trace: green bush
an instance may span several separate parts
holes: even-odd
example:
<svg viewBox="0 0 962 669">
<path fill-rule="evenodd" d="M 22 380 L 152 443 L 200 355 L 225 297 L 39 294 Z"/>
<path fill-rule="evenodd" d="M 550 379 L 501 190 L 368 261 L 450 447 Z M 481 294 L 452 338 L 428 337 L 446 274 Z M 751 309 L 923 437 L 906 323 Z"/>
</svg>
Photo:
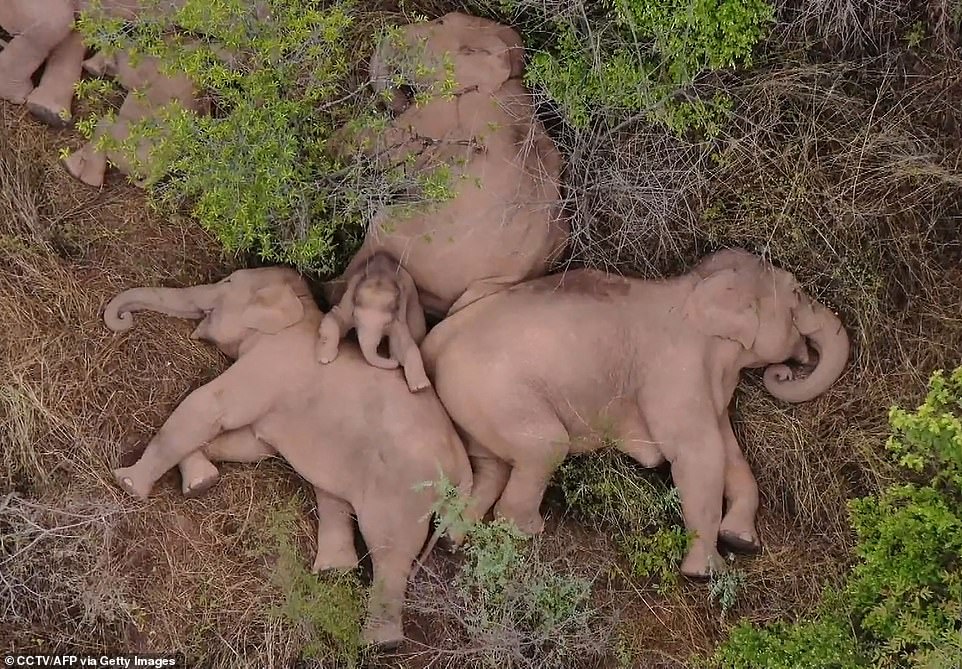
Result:
<svg viewBox="0 0 962 669">
<path fill-rule="evenodd" d="M 852 520 L 857 539 L 856 563 L 843 586 L 827 595 L 811 620 L 757 628 L 749 624 L 739 625 L 713 658 L 723 669 L 819 667 L 835 668 L 962 667 L 962 422 L 962 366 L 948 378 L 941 372 L 934 373 L 925 402 L 913 413 L 894 407 L 889 415 L 893 432 L 887 447 L 909 471 L 924 475 L 919 481 L 894 485 L 878 495 L 851 501 Z"/>
<path fill-rule="evenodd" d="M 638 465 L 627 456 L 612 447 L 598 452 L 573 456 L 565 460 L 554 475 L 552 486 L 560 491 L 566 504 L 577 519 L 600 527 L 602 531 L 613 533 L 615 542 L 627 561 L 634 575 L 643 578 L 656 578 L 658 588 L 673 586 L 676 582 L 679 565 L 689 546 L 689 536 L 683 525 L 678 491 L 653 474 L 645 475 L 638 471 Z"/>
<path fill-rule="evenodd" d="M 440 527 L 449 526 L 466 536 L 464 563 L 448 592 L 434 592 L 420 598 L 414 605 L 447 618 L 448 625 L 455 619 L 464 640 L 459 642 L 459 652 L 468 666 L 500 667 L 521 666 L 575 666 L 590 655 L 600 655 L 607 651 L 605 635 L 598 627 L 605 623 L 590 603 L 592 582 L 559 569 L 542 554 L 541 540 L 530 540 L 510 521 L 499 519 L 489 522 L 466 523 L 462 515 L 467 503 L 448 482 L 442 480 L 438 485 L 443 497 L 436 506 Z"/>
<path fill-rule="evenodd" d="M 299 553 L 293 541 L 296 512 L 294 503 L 290 503 L 274 514 L 269 531 L 273 541 L 272 551 L 277 558 L 272 580 L 283 594 L 284 600 L 271 613 L 300 629 L 307 642 L 301 652 L 303 658 L 317 660 L 327 666 L 355 668 L 360 665 L 364 648 L 361 633 L 361 624 L 364 614 L 365 602 L 364 591 L 356 572 L 313 574 L 307 568 L 304 556 Z"/>
<path fill-rule="evenodd" d="M 213 100 L 214 114 L 203 118 L 172 104 L 157 118 L 133 125 L 129 139 L 120 145 L 103 136 L 100 147 L 120 151 L 133 161 L 155 201 L 173 208 L 185 207 L 232 252 L 253 252 L 264 260 L 289 263 L 326 274 L 338 273 L 356 249 L 373 211 L 397 195 L 431 202 L 446 197 L 442 174 L 411 175 L 404 165 L 384 166 L 344 150 L 338 130 L 349 123 L 354 130 L 383 128 L 387 117 L 374 111 L 374 97 L 349 85 L 349 74 L 381 34 L 359 23 L 353 0 L 265 0 L 268 16 L 255 19 L 250 0 L 190 0 L 172 17 L 144 16 L 132 24 L 106 19 L 93 9 L 80 16 L 79 28 L 92 46 L 109 51 L 119 49 L 160 58 L 166 73 L 185 73 Z M 137 161 L 133 151 L 142 139 L 151 139 L 153 148 L 145 164 Z M 94 124 L 89 120 L 79 125 L 89 136 Z M 169 26 L 177 25 L 182 31 L 174 34 Z"/>
<path fill-rule="evenodd" d="M 642 112 L 652 121 L 659 122 L 678 133 L 693 130 L 713 135 L 729 110 L 730 102 L 724 95 L 700 99 L 689 94 L 679 97 L 679 93 L 704 71 L 750 63 L 752 50 L 764 35 L 773 17 L 773 7 L 763 0 L 607 0 L 589 6 L 587 13 L 557 9 L 548 14 L 543 4 L 527 0 L 501 0 L 501 10 L 518 16 L 529 45 L 537 48 L 526 74 L 528 84 L 542 88 L 559 106 L 567 120 L 577 128 L 587 127 L 598 114 L 621 115 Z"/>
</svg>

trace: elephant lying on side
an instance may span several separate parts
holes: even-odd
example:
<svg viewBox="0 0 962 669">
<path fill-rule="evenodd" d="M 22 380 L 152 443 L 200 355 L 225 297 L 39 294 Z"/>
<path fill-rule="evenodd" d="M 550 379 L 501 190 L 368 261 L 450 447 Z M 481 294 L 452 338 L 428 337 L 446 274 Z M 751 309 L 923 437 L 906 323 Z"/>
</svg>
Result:
<svg viewBox="0 0 962 669">
<path fill-rule="evenodd" d="M 496 513 L 514 520 L 524 532 L 539 533 L 544 525 L 538 508 L 552 472 L 568 454 L 598 449 L 605 437 L 617 437 L 620 448 L 648 468 L 667 460 L 680 493 L 685 524 L 696 537 L 681 567 L 684 574 L 700 577 L 725 566 L 715 547 L 718 537 L 740 550 L 759 549 L 755 525 L 758 496 L 756 483 L 733 432 L 727 410 L 742 369 L 769 365 L 764 374 L 766 388 L 776 397 L 793 403 L 808 400 L 826 391 L 842 373 L 849 355 L 849 341 L 843 325 L 831 311 L 804 295 L 793 276 L 742 250 L 726 250 L 705 259 L 691 273 L 659 282 L 609 276 L 589 269 L 535 279 L 479 301 L 437 325 L 423 342 L 422 354 L 438 395 L 465 438 L 476 477 L 468 517 L 481 518 L 497 500 Z M 819 357 L 809 376 L 798 379 L 784 361 L 809 362 L 809 344 Z"/>
<path fill-rule="evenodd" d="M 121 151 L 114 150 L 102 151 L 97 148 L 98 140 L 106 134 L 118 143 L 127 139 L 131 126 L 157 113 L 161 107 L 176 101 L 185 108 L 199 114 L 209 114 L 209 101 L 203 97 L 186 74 L 170 76 L 160 71 L 159 59 L 141 55 L 135 67 L 127 53 L 121 52 L 109 56 L 101 52 L 85 62 L 84 66 L 93 74 L 113 76 L 128 92 L 114 120 L 103 118 L 98 124 L 93 138 L 62 162 L 71 175 L 90 186 L 99 187 L 103 185 L 108 159 L 122 172 L 134 178 L 135 183 L 143 185 L 141 170 Z M 137 144 L 136 161 L 145 166 L 149 158 L 152 143 L 146 139 Z"/>
<path fill-rule="evenodd" d="M 191 337 L 212 342 L 237 361 L 216 379 L 191 393 L 172 413 L 134 465 L 114 470 L 115 479 L 129 493 L 143 500 L 164 472 L 180 463 L 185 492 L 195 494 L 209 487 L 219 475 L 209 459 L 251 461 L 279 453 L 314 486 L 318 503 L 318 551 L 314 568 L 351 567 L 357 564 L 350 513 L 355 512 L 374 565 L 374 585 L 364 637 L 370 642 L 391 645 L 403 639 L 401 616 L 407 578 L 429 531 L 429 515 L 436 496 L 432 488 L 414 490 L 418 483 L 437 480 L 442 473 L 465 493 L 470 491 L 472 475 L 463 445 L 433 390 L 411 394 L 399 372 L 387 373 L 368 365 L 355 345 L 344 343 L 336 360 L 323 366 L 314 361 L 318 327 L 322 316 L 302 278 L 291 269 L 274 267 L 236 271 L 219 283 L 183 289 L 135 288 L 116 296 L 105 308 L 104 320 L 113 331 L 130 328 L 132 311 L 150 309 L 185 318 L 203 318 Z"/>
<path fill-rule="evenodd" d="M 443 63 L 450 62 L 457 85 L 452 97 L 436 94 L 426 103 L 408 106 L 400 91 L 395 91 L 395 108 L 401 111 L 384 134 L 370 138 L 370 152 L 389 165 L 410 165 L 415 174 L 442 167 L 449 171 L 453 197 L 421 211 L 382 209 L 373 219 L 362 247 L 341 278 L 325 286 L 325 295 L 332 303 L 339 300 L 347 279 L 373 254 L 382 250 L 402 263 L 417 284 L 425 311 L 440 318 L 487 294 L 543 274 L 566 244 L 570 227 L 561 217 L 559 184 L 562 165 L 560 154 L 536 117 L 533 98 L 523 85 L 523 50 L 520 36 L 513 29 L 485 19 L 453 12 L 431 22 L 402 27 L 404 50 L 389 42 L 381 45 L 371 62 L 371 75 L 377 89 L 401 77 L 422 90 L 450 76 Z"/>
<path fill-rule="evenodd" d="M 334 306 L 323 318 L 319 329 L 318 360 L 325 365 L 337 357 L 340 339 L 351 329 L 355 328 L 362 353 L 369 364 L 384 369 L 394 369 L 402 365 L 410 391 L 417 392 L 431 386 L 425 372 L 418 345 L 426 333 L 426 325 L 416 286 L 410 276 L 395 260 L 383 253 L 377 253 L 370 257 L 365 265 L 350 280 L 340 303 Z M 385 358 L 379 355 L 377 348 L 386 334 L 389 340 L 390 357 Z"/>
<path fill-rule="evenodd" d="M 75 13 L 89 9 L 94 4 L 107 16 L 126 20 L 134 20 L 148 7 L 150 11 L 173 12 L 183 4 L 183 0 L 99 0 L 95 4 L 88 0 L 1 0 L 0 5 L 0 25 L 14 37 L 0 54 L 0 98 L 18 104 L 26 103 L 31 112 L 46 123 L 53 125 L 67 125 L 71 119 L 71 107 L 75 83 L 80 80 L 85 49 L 81 36 L 72 29 Z M 38 87 L 34 88 L 31 77 L 47 61 Z"/>
</svg>

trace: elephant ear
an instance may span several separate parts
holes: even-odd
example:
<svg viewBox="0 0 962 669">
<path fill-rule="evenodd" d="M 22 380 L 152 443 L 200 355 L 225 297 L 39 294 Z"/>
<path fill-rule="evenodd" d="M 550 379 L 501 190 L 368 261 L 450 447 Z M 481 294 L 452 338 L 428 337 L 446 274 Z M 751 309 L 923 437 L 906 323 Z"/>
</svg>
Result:
<svg viewBox="0 0 962 669">
<path fill-rule="evenodd" d="M 760 326 L 758 307 L 754 293 L 750 291 L 735 269 L 726 269 L 714 273 L 698 282 L 683 306 L 685 318 L 691 321 L 698 330 L 705 334 L 737 341 L 747 350 L 752 348 Z"/>
<path fill-rule="evenodd" d="M 300 321 L 304 315 L 304 309 L 300 300 L 288 284 L 284 283 L 267 285 L 255 291 L 250 302 L 241 315 L 244 326 L 255 329 L 263 333 L 274 334 Z"/>
</svg>

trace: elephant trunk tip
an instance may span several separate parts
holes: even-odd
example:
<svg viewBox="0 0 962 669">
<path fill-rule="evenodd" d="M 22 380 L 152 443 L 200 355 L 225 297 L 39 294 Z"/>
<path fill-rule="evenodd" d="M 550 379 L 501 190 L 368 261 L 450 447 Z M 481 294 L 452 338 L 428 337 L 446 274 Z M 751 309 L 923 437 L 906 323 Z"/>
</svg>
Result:
<svg viewBox="0 0 962 669">
<path fill-rule="evenodd" d="M 133 314 L 129 311 L 119 311 L 108 307 L 104 315 L 104 322 L 108 329 L 115 332 L 121 332 L 131 329 L 133 325 Z"/>
</svg>

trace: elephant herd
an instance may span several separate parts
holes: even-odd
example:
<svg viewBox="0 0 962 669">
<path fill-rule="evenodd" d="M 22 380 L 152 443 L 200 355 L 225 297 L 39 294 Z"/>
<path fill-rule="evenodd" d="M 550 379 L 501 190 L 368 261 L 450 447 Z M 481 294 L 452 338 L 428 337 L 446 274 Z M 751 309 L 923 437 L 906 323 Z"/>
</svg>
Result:
<svg viewBox="0 0 962 669">
<path fill-rule="evenodd" d="M 210 342 L 235 361 L 224 373 L 186 397 L 157 432 L 136 464 L 113 471 L 120 487 L 144 500 L 165 471 L 179 466 L 185 496 L 201 495 L 218 480 L 218 461 L 251 462 L 280 455 L 315 488 L 318 518 L 315 571 L 355 567 L 354 516 L 372 558 L 374 578 L 364 638 L 388 647 L 403 639 L 402 611 L 407 579 L 428 538 L 436 488 L 417 485 L 444 476 L 468 496 L 467 520 L 482 521 L 491 510 L 531 535 L 544 530 L 539 505 L 554 470 L 568 454 L 592 451 L 612 443 L 647 468 L 667 463 L 679 492 L 685 524 L 693 538 L 680 570 L 693 578 L 725 569 L 717 545 L 755 553 L 761 546 L 755 526 L 758 486 L 733 432 L 727 409 L 743 368 L 764 368 L 764 385 L 777 399 L 804 402 L 826 391 L 845 370 L 850 341 L 837 315 L 804 294 L 794 276 L 739 248 L 717 251 L 683 275 L 648 282 L 584 269 L 547 273 L 564 250 L 569 230 L 560 212 L 561 156 L 537 118 L 531 94 L 523 87 L 523 44 L 513 28 L 455 12 L 402 30 L 403 40 L 423 46 L 422 59 L 450 60 L 457 85 L 454 94 L 414 105 L 404 90 L 392 90 L 395 45 L 382 44 L 370 63 L 373 82 L 392 96 L 393 121 L 373 142 L 390 160 L 407 159 L 419 165 L 455 164 L 461 175 L 453 198 L 423 212 L 398 216 L 387 206 L 371 222 L 364 243 L 341 277 L 322 286 L 331 310 L 322 313 L 301 274 L 285 266 L 238 270 L 218 283 L 187 288 L 131 288 L 112 299 L 103 312 L 107 327 L 118 332 L 132 327 L 132 312 L 147 309 L 201 321 L 191 337 Z M 428 332 L 425 313 L 442 320 Z M 358 342 L 344 336 L 355 328 Z"/>
</svg>

